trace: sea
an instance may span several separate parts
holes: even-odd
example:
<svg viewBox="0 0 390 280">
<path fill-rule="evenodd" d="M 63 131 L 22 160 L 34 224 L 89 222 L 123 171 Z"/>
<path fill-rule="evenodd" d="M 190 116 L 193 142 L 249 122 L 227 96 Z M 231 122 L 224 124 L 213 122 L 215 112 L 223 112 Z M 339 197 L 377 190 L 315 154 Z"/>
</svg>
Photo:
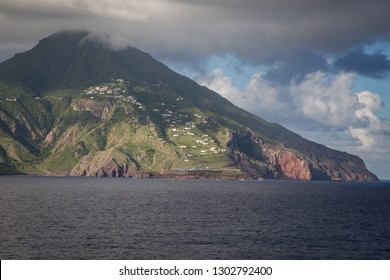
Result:
<svg viewBox="0 0 390 280">
<path fill-rule="evenodd" d="M 133 260 L 156 259 L 160 260 L 233 259 L 279 259 L 283 260 L 322 259 L 390 259 L 390 182 L 273 181 L 250 181 L 102 178 L 3 176 L 0 180 L 0 259 L 78 259 L 107 260 L 118 259 Z"/>
</svg>

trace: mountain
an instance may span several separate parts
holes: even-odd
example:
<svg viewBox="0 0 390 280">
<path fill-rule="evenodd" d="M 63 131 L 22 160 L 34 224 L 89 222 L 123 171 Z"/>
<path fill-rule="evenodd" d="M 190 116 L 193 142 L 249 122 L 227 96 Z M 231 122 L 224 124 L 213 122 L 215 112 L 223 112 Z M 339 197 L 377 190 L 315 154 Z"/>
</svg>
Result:
<svg viewBox="0 0 390 280">
<path fill-rule="evenodd" d="M 305 139 L 277 124 L 270 123 L 237 107 L 216 93 L 173 71 L 147 54 L 135 48 L 114 51 L 87 32 L 60 32 L 41 40 L 35 47 L 0 64 L 0 174 L 13 174 L 69 175 L 76 176 L 222 178 L 329 180 L 379 180 L 376 176 L 367 170 L 364 163 L 359 157 L 334 150 Z"/>
</svg>

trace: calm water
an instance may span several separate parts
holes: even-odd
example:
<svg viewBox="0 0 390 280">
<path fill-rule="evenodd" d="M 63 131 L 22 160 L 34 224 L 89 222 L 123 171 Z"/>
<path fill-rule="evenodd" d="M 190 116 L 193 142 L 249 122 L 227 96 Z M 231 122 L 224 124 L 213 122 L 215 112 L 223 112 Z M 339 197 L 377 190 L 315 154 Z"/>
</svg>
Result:
<svg viewBox="0 0 390 280">
<path fill-rule="evenodd" d="M 390 183 L 349 183 L 270 181 L 259 182 L 249 181 L 166 180 L 136 179 L 8 177 L 0 177 L 0 259 L 7 259 L 390 259 Z"/>
</svg>

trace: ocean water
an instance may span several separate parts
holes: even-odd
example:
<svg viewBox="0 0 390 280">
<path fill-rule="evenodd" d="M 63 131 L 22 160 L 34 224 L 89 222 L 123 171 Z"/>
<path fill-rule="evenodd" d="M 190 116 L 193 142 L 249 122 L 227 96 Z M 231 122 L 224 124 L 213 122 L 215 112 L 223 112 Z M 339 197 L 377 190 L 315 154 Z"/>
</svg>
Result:
<svg viewBox="0 0 390 280">
<path fill-rule="evenodd" d="M 277 181 L 162 180 L 152 179 L 96 178 L 16 177 L 0 177 L 0 259 L 7 259 L 390 259 L 390 182 L 361 183 Z"/>
</svg>

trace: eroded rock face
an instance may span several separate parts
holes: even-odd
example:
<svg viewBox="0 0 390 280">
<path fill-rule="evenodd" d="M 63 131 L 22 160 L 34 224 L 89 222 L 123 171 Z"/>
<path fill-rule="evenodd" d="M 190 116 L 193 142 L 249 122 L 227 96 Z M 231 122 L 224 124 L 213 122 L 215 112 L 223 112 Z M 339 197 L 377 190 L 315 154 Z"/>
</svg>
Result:
<svg viewBox="0 0 390 280">
<path fill-rule="evenodd" d="M 97 118 L 102 119 L 106 118 L 110 112 L 111 108 L 111 107 L 110 103 L 106 101 L 104 102 L 97 102 L 93 100 L 80 99 L 72 103 L 72 107 L 74 111 L 82 111 L 82 110 L 91 112 L 92 115 Z"/>
<path fill-rule="evenodd" d="M 47 132 L 43 129 L 35 126 L 33 124 L 29 122 L 27 118 L 21 114 L 19 114 L 14 118 L 12 118 L 8 116 L 4 113 L 0 111 L 0 123 L 4 121 L 4 126 L 8 126 L 9 130 L 9 131 L 13 136 L 13 137 L 17 139 L 21 139 L 25 137 L 35 141 L 36 140 L 42 138 L 46 133 Z"/>
<path fill-rule="evenodd" d="M 57 130 L 56 126 L 55 128 L 54 128 L 47 134 L 45 138 L 44 143 L 49 143 L 53 142 L 53 141 L 55 138 Z"/>
<path fill-rule="evenodd" d="M 104 158 L 98 156 L 94 157 L 89 155 L 84 157 L 71 171 L 70 174 L 72 176 L 85 176 L 108 177 L 131 177 L 135 174 L 131 168 L 129 168 L 129 163 L 127 162 L 120 164 L 113 159 L 109 157 L 102 157 Z"/>
<path fill-rule="evenodd" d="M 310 169 L 310 166 L 307 160 L 303 158 L 298 156 L 294 153 L 290 151 L 286 150 L 273 150 L 267 147 L 264 151 L 268 158 L 268 160 L 271 164 L 278 172 L 283 179 L 305 180 L 309 180 L 313 179 Z"/>
<path fill-rule="evenodd" d="M 320 153 L 310 160 L 311 165 L 312 173 L 316 175 L 316 179 L 326 179 L 346 181 L 374 181 L 378 180 L 377 176 L 372 173 L 368 171 L 362 159 L 357 156 L 348 154 L 344 152 L 340 152 L 329 149 L 333 152 L 326 154 Z"/>
<path fill-rule="evenodd" d="M 319 149 L 313 151 L 310 146 L 304 149 L 304 153 L 299 153 L 288 149 L 282 146 L 273 145 L 262 139 L 251 131 L 241 132 L 242 133 L 233 132 L 230 141 L 228 142 L 229 154 L 238 167 L 254 178 L 277 179 L 310 180 L 334 180 L 353 181 L 357 180 L 366 181 L 374 181 L 379 179 L 374 174 L 368 171 L 363 161 L 359 157 L 342 152 L 336 151 L 323 146 Z M 250 150 L 257 154 L 255 156 L 248 154 Z M 247 146 L 252 149 L 246 150 Z"/>
<path fill-rule="evenodd" d="M 104 159 L 98 158 L 100 157 L 95 158 L 91 156 L 86 156 L 74 167 L 70 173 L 71 176 L 85 176 L 108 177 L 120 177 L 124 176 L 123 171 L 124 173 L 123 166 L 118 165 L 114 160 L 110 158 Z"/>
</svg>

